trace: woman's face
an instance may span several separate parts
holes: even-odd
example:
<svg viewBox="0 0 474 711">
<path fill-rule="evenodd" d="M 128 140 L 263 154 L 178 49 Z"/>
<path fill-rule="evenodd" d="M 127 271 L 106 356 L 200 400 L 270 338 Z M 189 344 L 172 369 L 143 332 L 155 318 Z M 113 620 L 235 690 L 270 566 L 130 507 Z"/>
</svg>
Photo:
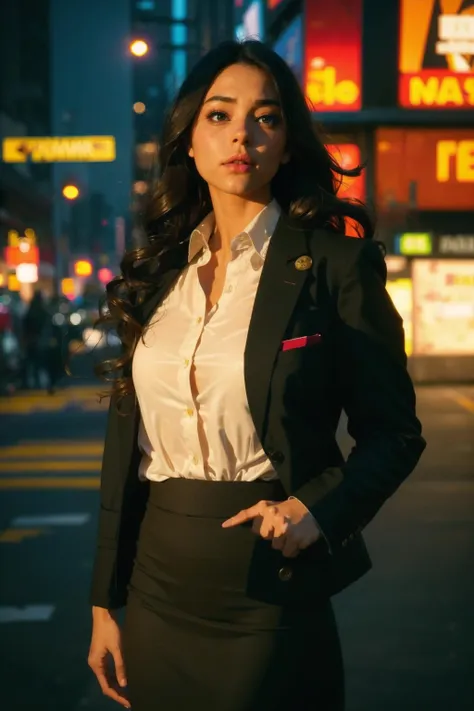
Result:
<svg viewBox="0 0 474 711">
<path fill-rule="evenodd" d="M 255 199 L 270 199 L 270 183 L 282 163 L 290 160 L 286 150 L 286 131 L 277 92 L 270 77 L 259 68 L 243 64 L 234 64 L 225 69 L 215 80 L 206 95 L 193 129 L 189 155 L 194 159 L 198 172 L 208 184 L 212 196 L 219 192 Z"/>
</svg>

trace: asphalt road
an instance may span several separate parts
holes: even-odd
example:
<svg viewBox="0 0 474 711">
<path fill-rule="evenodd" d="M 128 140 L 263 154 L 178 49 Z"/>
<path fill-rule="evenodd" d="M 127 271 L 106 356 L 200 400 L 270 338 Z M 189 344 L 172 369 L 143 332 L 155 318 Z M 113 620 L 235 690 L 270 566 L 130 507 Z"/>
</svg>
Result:
<svg viewBox="0 0 474 711">
<path fill-rule="evenodd" d="M 335 599 L 346 661 L 349 711 L 472 711 L 474 704 L 474 461 L 474 388 L 419 388 L 419 410 L 429 445 L 419 467 L 368 528 L 366 536 L 374 562 L 374 571 Z M 105 711 L 120 707 L 102 697 L 86 663 L 90 633 L 90 612 L 87 601 L 96 523 L 98 478 L 106 405 L 97 403 L 95 388 L 76 383 L 52 397 L 37 393 L 0 399 L 0 639 L 0 708 L 4 711 Z"/>
</svg>

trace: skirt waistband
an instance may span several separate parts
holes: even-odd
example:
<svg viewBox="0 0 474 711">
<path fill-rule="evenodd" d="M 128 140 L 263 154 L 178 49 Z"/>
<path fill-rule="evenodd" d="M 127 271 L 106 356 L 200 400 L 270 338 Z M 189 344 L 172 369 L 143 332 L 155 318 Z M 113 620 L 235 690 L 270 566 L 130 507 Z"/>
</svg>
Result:
<svg viewBox="0 0 474 711">
<path fill-rule="evenodd" d="M 213 481 L 178 478 L 173 477 L 161 482 L 150 482 L 149 505 L 178 514 L 191 516 L 228 517 L 263 500 L 269 500 L 280 501 L 285 500 L 287 496 L 280 480 L 244 482 Z"/>
</svg>

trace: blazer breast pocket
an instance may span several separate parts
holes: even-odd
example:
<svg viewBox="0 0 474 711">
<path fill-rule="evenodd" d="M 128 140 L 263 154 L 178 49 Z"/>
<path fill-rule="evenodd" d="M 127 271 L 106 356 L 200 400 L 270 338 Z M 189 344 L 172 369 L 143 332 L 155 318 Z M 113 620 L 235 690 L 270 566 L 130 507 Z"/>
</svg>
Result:
<svg viewBox="0 0 474 711">
<path fill-rule="evenodd" d="M 323 340 L 323 335 L 318 332 L 309 335 L 292 338 L 283 340 L 281 344 L 281 351 L 284 352 L 299 349 L 303 349 L 312 348 L 321 344 Z"/>
</svg>

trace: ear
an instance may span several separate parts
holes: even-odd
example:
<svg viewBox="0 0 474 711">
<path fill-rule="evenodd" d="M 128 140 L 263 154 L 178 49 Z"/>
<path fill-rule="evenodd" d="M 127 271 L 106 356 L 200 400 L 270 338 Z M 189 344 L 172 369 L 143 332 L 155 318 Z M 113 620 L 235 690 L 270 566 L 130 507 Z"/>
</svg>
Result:
<svg viewBox="0 0 474 711">
<path fill-rule="evenodd" d="M 194 158 L 194 151 L 191 145 L 188 149 L 188 153 L 189 157 Z"/>
</svg>

